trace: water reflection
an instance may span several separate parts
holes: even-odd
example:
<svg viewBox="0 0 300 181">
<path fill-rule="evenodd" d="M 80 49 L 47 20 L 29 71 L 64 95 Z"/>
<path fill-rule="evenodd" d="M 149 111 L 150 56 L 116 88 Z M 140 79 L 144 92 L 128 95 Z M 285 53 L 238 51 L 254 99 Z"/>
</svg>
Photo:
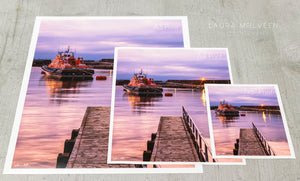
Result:
<svg viewBox="0 0 300 181">
<path fill-rule="evenodd" d="M 108 76 L 113 72 L 109 70 L 95 70 L 95 75 L 102 75 L 107 76 L 107 81 L 96 81 L 95 79 L 92 81 L 63 81 L 48 79 L 40 73 L 41 69 L 38 67 L 33 67 L 31 73 L 21 120 L 14 156 L 12 168 L 55 168 L 57 158 L 57 154 L 63 151 L 64 144 L 64 140 L 69 139 L 73 128 L 74 129 L 79 128 L 86 110 L 87 106 L 111 106 L 111 98 L 112 78 Z"/>
<path fill-rule="evenodd" d="M 203 88 L 202 92 L 201 99 L 203 103 L 203 106 L 206 106 L 206 99 L 205 90 Z"/>
<path fill-rule="evenodd" d="M 265 123 L 266 123 L 266 116 L 264 110 L 262 116 L 262 117 Z M 269 116 L 270 118 L 270 113 Z"/>
<path fill-rule="evenodd" d="M 50 102 L 54 102 L 60 104 L 63 102 L 70 101 L 77 101 L 79 100 L 75 99 L 79 97 L 75 94 L 80 94 L 83 88 L 91 87 L 92 83 L 92 80 L 60 80 L 53 78 L 45 76 L 44 76 L 42 77 L 41 77 L 39 81 L 40 81 L 39 85 L 42 85 L 44 81 L 47 89 L 47 92 L 50 96 L 49 100 Z"/>
<path fill-rule="evenodd" d="M 234 147 L 235 140 L 239 138 L 240 130 L 242 128 L 252 128 L 252 121 L 269 143 L 270 142 L 273 144 L 272 147 L 275 151 L 277 155 L 288 155 L 289 149 L 287 142 L 285 130 L 283 124 L 282 118 L 280 114 L 276 114 L 268 113 L 268 117 L 265 112 L 255 111 L 250 111 L 244 112 L 245 116 L 236 117 L 235 119 L 228 117 L 222 117 L 217 115 L 213 109 L 211 112 L 212 119 L 213 131 L 216 153 L 218 155 L 232 155 L 232 151 Z M 272 118 L 272 122 L 270 121 Z M 285 144 L 278 144 L 283 143 Z"/>
<path fill-rule="evenodd" d="M 138 112 L 139 113 L 143 112 L 144 107 L 152 107 L 154 106 L 154 102 L 158 102 L 162 100 L 162 96 L 138 96 L 131 94 L 125 93 L 124 92 L 123 97 L 127 97 L 127 99 L 133 109 L 134 112 Z"/>
<path fill-rule="evenodd" d="M 147 149 L 147 140 L 149 140 L 151 133 L 157 132 L 159 120 L 161 116 L 182 116 L 182 106 L 184 106 L 192 117 L 204 137 L 209 137 L 206 108 L 200 98 L 206 96 L 203 95 L 204 91 L 196 90 L 185 88 L 164 88 L 164 93 L 171 93 L 174 95 L 166 98 L 165 96 L 159 97 L 145 97 L 135 96 L 128 94 L 124 94 L 123 87 L 121 86 L 116 86 L 114 120 L 112 150 L 112 160 L 117 161 L 142 161 L 143 151 Z"/>
<path fill-rule="evenodd" d="M 227 127 L 231 125 L 229 124 L 231 124 L 240 117 L 234 116 L 224 116 L 216 115 L 217 117 L 224 126 Z"/>
<path fill-rule="evenodd" d="M 159 122 L 161 116 L 182 116 L 182 106 L 184 106 L 200 131 L 207 143 L 210 143 L 209 136 L 209 131 L 206 105 L 205 107 L 201 98 L 205 97 L 205 92 L 201 89 L 196 90 L 185 88 L 164 88 L 164 92 L 173 93 L 173 97 L 140 97 L 124 94 L 123 87 L 121 86 L 116 86 L 115 103 L 113 130 L 112 148 L 111 152 L 113 161 L 142 161 L 143 151 L 147 149 L 147 142 L 150 138 L 151 133 L 155 133 L 157 131 Z M 231 162 L 233 161 L 224 159 L 223 161 Z M 243 160 L 237 159 L 240 163 Z"/>
</svg>

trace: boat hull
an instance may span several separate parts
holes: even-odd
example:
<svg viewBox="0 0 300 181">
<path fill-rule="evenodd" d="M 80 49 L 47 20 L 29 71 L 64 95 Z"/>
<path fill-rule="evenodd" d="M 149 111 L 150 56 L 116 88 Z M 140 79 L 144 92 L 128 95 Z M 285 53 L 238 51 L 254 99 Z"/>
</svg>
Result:
<svg viewBox="0 0 300 181">
<path fill-rule="evenodd" d="M 216 110 L 215 113 L 220 116 L 226 116 L 230 117 L 235 116 L 239 116 L 239 111 L 235 110 Z"/>
<path fill-rule="evenodd" d="M 46 75 L 54 78 L 63 79 L 93 79 L 94 70 L 80 69 L 63 69 L 49 68 L 49 67 L 45 65 L 46 66 L 42 66 L 42 70 L 46 73 Z"/>
<path fill-rule="evenodd" d="M 134 87 L 126 85 L 123 85 L 124 89 L 127 93 L 132 94 L 138 96 L 162 96 L 163 89 L 162 88 L 154 87 Z"/>
</svg>

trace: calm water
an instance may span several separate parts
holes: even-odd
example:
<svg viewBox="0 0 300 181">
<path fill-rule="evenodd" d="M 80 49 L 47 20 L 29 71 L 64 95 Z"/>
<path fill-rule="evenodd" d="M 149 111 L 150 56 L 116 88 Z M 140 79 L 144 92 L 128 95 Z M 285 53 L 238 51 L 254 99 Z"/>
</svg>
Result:
<svg viewBox="0 0 300 181">
<path fill-rule="evenodd" d="M 147 150 L 146 143 L 151 137 L 151 133 L 157 132 L 160 116 L 182 116 L 182 106 L 184 106 L 195 122 L 204 137 L 209 137 L 209 133 L 205 101 L 205 95 L 203 90 L 164 88 L 164 93 L 168 92 L 173 93 L 173 97 L 138 97 L 125 94 L 122 86 L 117 86 L 116 89 L 115 103 L 114 122 L 112 150 L 112 161 L 142 161 L 143 150 Z"/>
<path fill-rule="evenodd" d="M 69 139 L 71 134 L 72 129 L 79 129 L 87 106 L 110 106 L 111 102 L 112 70 L 95 70 L 95 76 L 100 75 L 107 75 L 107 81 L 96 81 L 95 79 L 91 81 L 60 81 L 47 78 L 40 73 L 41 69 L 37 67 L 33 67 L 32 69 L 20 126 L 12 167 L 15 168 L 55 168 L 58 153 L 63 152 L 64 143 L 65 139 Z M 116 86 L 114 132 L 113 139 L 112 160 L 129 161 L 141 161 L 143 151 L 146 150 L 146 142 L 150 137 L 151 133 L 156 132 L 158 125 L 160 116 L 182 116 L 182 105 L 185 106 L 188 112 L 195 121 L 197 126 L 209 143 L 209 135 L 205 102 L 205 95 L 204 91 L 188 89 L 164 89 L 164 92 L 169 92 L 173 93 L 173 97 L 144 98 L 125 95 L 121 86 Z"/>
<path fill-rule="evenodd" d="M 87 106 L 110 106 L 111 102 L 112 71 L 108 70 L 95 70 L 94 76 L 101 75 L 107 76 L 107 81 L 96 81 L 95 79 L 91 81 L 59 81 L 47 78 L 41 74 L 41 69 L 33 66 L 31 74 L 25 102 L 14 158 L 12 168 L 52 168 L 56 167 L 57 154 L 63 152 L 64 140 L 70 138 L 72 129 L 76 129 L 79 128 Z"/>
<path fill-rule="evenodd" d="M 253 122 L 269 143 L 274 150 L 277 155 L 290 155 L 289 148 L 287 141 L 282 119 L 281 115 L 262 112 L 249 112 L 251 111 L 243 112 L 239 112 L 247 114 L 245 117 L 241 116 L 234 119 L 229 120 L 224 117 L 216 116 L 215 111 L 211 111 L 213 127 L 213 131 L 216 151 L 217 155 L 232 155 L 235 141 L 239 136 L 240 128 L 252 128 L 252 122 Z"/>
</svg>

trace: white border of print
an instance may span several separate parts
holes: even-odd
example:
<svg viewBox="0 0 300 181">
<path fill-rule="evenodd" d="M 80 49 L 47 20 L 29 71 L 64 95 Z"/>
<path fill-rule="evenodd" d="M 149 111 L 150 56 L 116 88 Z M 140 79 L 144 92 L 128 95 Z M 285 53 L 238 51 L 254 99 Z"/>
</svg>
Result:
<svg viewBox="0 0 300 181">
<path fill-rule="evenodd" d="M 112 161 L 111 159 L 112 145 L 113 125 L 114 115 L 115 95 L 116 83 L 117 72 L 118 52 L 119 49 L 171 49 L 175 49 L 173 50 L 180 49 L 184 49 L 182 48 L 164 48 L 134 47 L 117 47 L 115 48 L 114 59 L 114 64 L 113 81 L 112 86 L 113 84 L 112 90 L 111 109 L 110 122 L 110 126 L 109 143 L 108 152 L 107 163 L 112 164 L 158 164 L 163 165 L 165 164 L 170 165 L 174 165 L 178 164 L 183 165 L 197 164 L 206 165 L 246 165 L 246 163 L 245 159 L 242 159 L 242 162 L 154 162 L 148 161 L 150 162 L 136 161 Z M 226 51 L 227 57 L 226 55 L 229 70 L 229 74 L 231 82 L 232 83 L 233 81 L 231 71 L 229 56 L 228 48 L 183 48 L 187 50 L 193 49 L 198 50 L 196 49 L 202 50 L 217 49 L 221 49 L 226 50 Z"/>
<path fill-rule="evenodd" d="M 207 111 L 209 123 L 210 134 L 212 149 L 212 153 L 214 158 L 233 158 L 254 159 L 277 159 L 288 158 L 293 159 L 295 158 L 295 154 L 292 142 L 287 123 L 285 113 L 283 107 L 282 101 L 280 96 L 280 92 L 277 84 L 236 84 L 232 85 L 228 84 L 205 84 L 205 88 L 207 104 Z M 279 105 L 282 118 L 285 131 L 290 151 L 290 156 L 239 156 L 230 155 L 226 156 L 217 156 L 216 153 L 214 141 L 213 128 L 211 114 L 210 108 L 209 93 L 209 87 L 213 87 L 214 86 L 221 86 L 250 87 L 254 87 L 254 86 L 258 87 L 267 86 L 274 87 Z"/>
<path fill-rule="evenodd" d="M 195 165 L 195 168 L 129 168 L 114 168 L 96 169 L 92 168 L 84 169 L 55 169 L 57 168 L 45 169 L 41 168 L 37 169 L 25 169 L 11 168 L 20 124 L 27 90 L 29 81 L 30 74 L 39 32 L 40 24 L 42 20 L 90 20 L 105 19 L 109 20 L 120 19 L 177 19 L 182 21 L 184 47 L 190 47 L 189 33 L 188 26 L 188 22 L 187 17 L 183 16 L 155 16 L 151 17 L 143 16 L 138 17 L 132 16 L 118 17 L 120 16 L 110 17 L 111 16 L 103 17 L 84 17 L 67 17 L 61 16 L 57 17 L 51 16 L 39 16 L 36 17 L 32 36 L 29 51 L 25 68 L 23 80 L 15 116 L 12 131 L 5 163 L 3 170 L 3 174 L 111 174 L 111 173 L 115 174 L 148 173 L 203 173 L 202 165 Z"/>
</svg>

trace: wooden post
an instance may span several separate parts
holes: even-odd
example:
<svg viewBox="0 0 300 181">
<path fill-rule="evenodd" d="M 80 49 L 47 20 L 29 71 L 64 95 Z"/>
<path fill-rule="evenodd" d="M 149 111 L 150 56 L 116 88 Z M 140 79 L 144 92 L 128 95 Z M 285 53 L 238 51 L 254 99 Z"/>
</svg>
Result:
<svg viewBox="0 0 300 181">
<path fill-rule="evenodd" d="M 143 161 L 150 161 L 152 152 L 150 151 L 144 151 L 143 156 Z"/>
<path fill-rule="evenodd" d="M 238 155 L 238 149 L 233 149 L 233 155 Z"/>
<path fill-rule="evenodd" d="M 147 151 L 151 151 L 152 152 L 154 145 L 154 141 L 149 141 L 148 139 L 147 144 Z"/>
<path fill-rule="evenodd" d="M 71 139 L 75 139 L 78 135 L 79 131 L 79 129 L 74 129 L 72 130 Z"/>
<path fill-rule="evenodd" d="M 151 136 L 151 141 L 154 141 L 156 137 L 156 133 L 152 133 Z"/>
<path fill-rule="evenodd" d="M 200 136 L 199 135 L 199 139 L 200 149 L 202 149 L 202 140 Z"/>
<path fill-rule="evenodd" d="M 56 168 L 66 168 L 67 162 L 68 164 L 69 156 L 71 154 L 67 153 L 59 153 L 58 158 L 57 156 L 57 161 Z"/>
<path fill-rule="evenodd" d="M 65 140 L 64 149 L 64 153 L 71 153 L 73 149 L 75 143 L 75 139 L 67 139 Z"/>
<path fill-rule="evenodd" d="M 206 161 L 208 161 L 208 153 L 207 150 L 208 152 L 207 146 L 206 144 L 205 147 L 205 153 Z"/>
</svg>

